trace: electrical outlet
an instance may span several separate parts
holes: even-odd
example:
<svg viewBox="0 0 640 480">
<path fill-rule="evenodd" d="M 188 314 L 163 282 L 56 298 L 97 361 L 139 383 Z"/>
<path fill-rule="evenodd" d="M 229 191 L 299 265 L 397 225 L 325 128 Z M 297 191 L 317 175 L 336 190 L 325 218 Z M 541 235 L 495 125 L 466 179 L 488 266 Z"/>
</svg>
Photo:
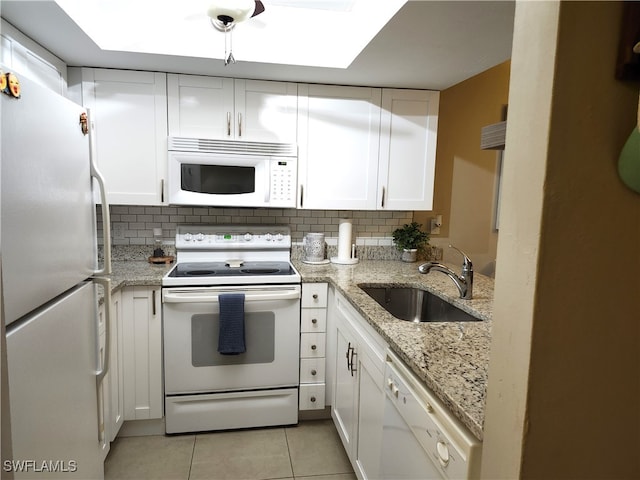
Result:
<svg viewBox="0 0 640 480">
<path fill-rule="evenodd" d="M 432 218 L 430 221 L 430 233 L 433 235 L 439 235 L 440 233 L 440 226 L 438 223 L 436 218 Z"/>
</svg>

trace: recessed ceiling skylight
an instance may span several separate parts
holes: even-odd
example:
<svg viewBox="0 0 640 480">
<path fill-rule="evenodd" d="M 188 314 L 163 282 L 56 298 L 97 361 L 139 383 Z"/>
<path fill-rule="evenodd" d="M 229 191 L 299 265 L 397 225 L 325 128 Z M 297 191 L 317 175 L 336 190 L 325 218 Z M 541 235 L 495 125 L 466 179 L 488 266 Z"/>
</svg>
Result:
<svg viewBox="0 0 640 480">
<path fill-rule="evenodd" d="M 254 62 L 337 68 L 347 68 L 363 49 L 408 0 L 262 0 L 266 10 L 259 15 L 236 25 L 232 32 L 233 54 L 237 62 Z M 217 59 L 225 59 L 225 34 L 213 28 L 206 13 L 208 6 L 216 0 L 157 0 L 153 2 L 130 0 L 54 0 L 102 50 L 121 51 Z"/>
</svg>

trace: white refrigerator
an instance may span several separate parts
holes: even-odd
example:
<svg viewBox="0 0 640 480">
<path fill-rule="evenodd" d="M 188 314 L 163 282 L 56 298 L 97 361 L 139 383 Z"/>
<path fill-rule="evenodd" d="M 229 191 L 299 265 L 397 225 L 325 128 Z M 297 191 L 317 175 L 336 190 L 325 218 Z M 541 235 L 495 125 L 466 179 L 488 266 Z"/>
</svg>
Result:
<svg viewBox="0 0 640 480">
<path fill-rule="evenodd" d="M 103 450 L 101 444 L 104 428 L 98 396 L 109 360 L 99 357 L 97 283 L 107 283 L 98 277 L 109 272 L 109 229 L 105 229 L 106 265 L 98 269 L 93 184 L 105 186 L 90 160 L 90 138 L 82 129 L 81 116 L 86 110 L 65 98 L 19 75 L 20 83 L 19 98 L 8 92 L 1 93 L 1 188 L 0 192 L 2 297 L 6 330 L 6 368 L 8 379 L 2 397 L 9 400 L 9 422 L 3 417 L 2 430 L 10 429 L 10 459 L 3 457 L 2 474 L 13 474 L 13 478 L 68 478 L 103 479 Z M 102 211 L 108 216 L 108 206 Z"/>
</svg>

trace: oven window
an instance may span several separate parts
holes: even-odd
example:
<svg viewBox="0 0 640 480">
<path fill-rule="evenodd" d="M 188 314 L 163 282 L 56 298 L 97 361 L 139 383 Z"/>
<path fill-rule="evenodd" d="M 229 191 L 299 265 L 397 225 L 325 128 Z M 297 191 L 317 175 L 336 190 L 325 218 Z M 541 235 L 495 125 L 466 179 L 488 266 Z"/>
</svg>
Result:
<svg viewBox="0 0 640 480">
<path fill-rule="evenodd" d="M 203 367 L 238 364 L 261 364 L 272 363 L 274 359 L 275 333 L 275 312 L 245 312 L 245 343 L 246 349 L 245 353 L 234 355 L 222 355 L 218 353 L 219 314 L 196 314 L 191 317 L 191 331 L 192 363 L 193 367 Z"/>
<path fill-rule="evenodd" d="M 200 193 L 225 195 L 230 194 L 243 194 L 255 192 L 255 183 L 256 171 L 255 167 L 210 165 L 186 164 L 181 164 L 181 187 L 183 191 L 187 191 Z"/>
</svg>

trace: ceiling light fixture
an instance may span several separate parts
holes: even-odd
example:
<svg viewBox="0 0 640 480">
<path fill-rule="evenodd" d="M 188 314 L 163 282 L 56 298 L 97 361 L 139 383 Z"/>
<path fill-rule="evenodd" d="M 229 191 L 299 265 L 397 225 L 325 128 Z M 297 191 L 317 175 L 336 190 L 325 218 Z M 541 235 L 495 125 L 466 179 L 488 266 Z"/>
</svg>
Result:
<svg viewBox="0 0 640 480">
<path fill-rule="evenodd" d="M 232 30 L 235 25 L 261 13 L 265 10 L 264 6 L 260 0 L 217 0 L 209 6 L 207 14 L 210 18 L 212 26 L 225 34 L 225 65 L 236 62 L 232 52 Z"/>
</svg>

